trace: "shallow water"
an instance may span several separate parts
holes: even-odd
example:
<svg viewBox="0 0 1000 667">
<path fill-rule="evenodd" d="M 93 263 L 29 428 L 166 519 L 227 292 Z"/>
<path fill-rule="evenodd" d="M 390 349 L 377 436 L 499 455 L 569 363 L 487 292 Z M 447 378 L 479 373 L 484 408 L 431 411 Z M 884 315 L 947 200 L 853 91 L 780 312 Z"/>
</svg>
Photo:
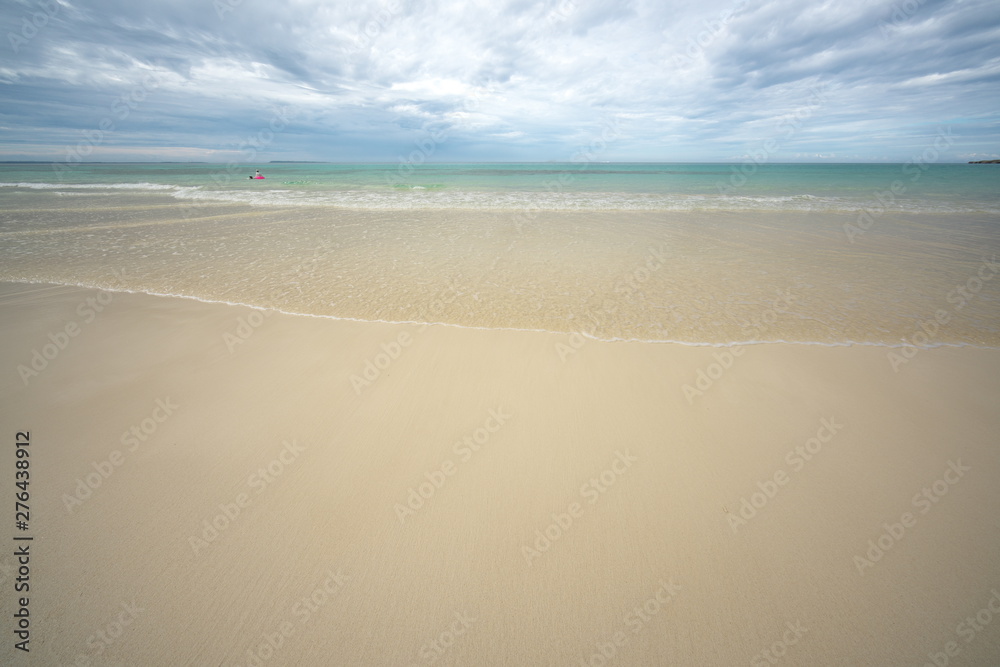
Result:
<svg viewBox="0 0 1000 667">
<path fill-rule="evenodd" d="M 965 200 L 929 188 L 907 206 L 855 192 L 857 173 L 827 169 L 827 185 L 810 189 L 785 172 L 783 193 L 776 184 L 782 174 L 762 173 L 757 195 L 653 191 L 654 170 L 619 166 L 562 192 L 539 191 L 520 182 L 559 173 L 556 165 L 528 171 L 501 164 L 494 169 L 428 170 L 419 177 L 448 184 L 437 190 L 415 191 L 371 183 L 399 171 L 361 167 L 353 177 L 372 191 L 342 189 L 348 169 L 296 164 L 267 170 L 269 190 L 241 183 L 214 190 L 175 182 L 218 165 L 171 165 L 127 170 L 86 166 L 73 184 L 24 179 L 44 172 L 38 165 L 16 174 L 0 172 L 0 245 L 0 279 L 63 283 L 194 297 L 331 317 L 583 333 L 596 338 L 711 344 L 770 341 L 833 344 L 864 343 L 896 345 L 915 340 L 920 345 L 963 344 L 998 346 L 1000 335 L 1000 266 L 994 262 L 1000 243 L 1000 220 L 987 191 Z M 273 186 L 274 181 L 337 172 L 340 181 L 323 186 Z M 727 165 L 698 165 L 691 176 L 703 185 L 727 171 Z M 700 197 L 712 205 L 679 206 Z M 659 165 L 659 171 L 686 171 L 675 165 Z M 616 199 L 631 205 L 606 206 Z"/>
</svg>

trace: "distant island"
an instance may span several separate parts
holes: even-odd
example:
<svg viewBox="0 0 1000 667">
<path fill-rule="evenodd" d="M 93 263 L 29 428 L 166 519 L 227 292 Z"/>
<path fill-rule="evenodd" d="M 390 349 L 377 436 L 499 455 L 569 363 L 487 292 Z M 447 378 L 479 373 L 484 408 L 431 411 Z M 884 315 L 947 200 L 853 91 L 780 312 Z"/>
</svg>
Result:
<svg viewBox="0 0 1000 667">
<path fill-rule="evenodd" d="M 275 164 L 325 164 L 324 162 L 316 161 L 304 161 L 282 160 L 272 160 L 268 163 Z"/>
<path fill-rule="evenodd" d="M 995 159 L 993 160 L 970 161 L 969 164 L 1000 164 L 1000 159 Z"/>
</svg>

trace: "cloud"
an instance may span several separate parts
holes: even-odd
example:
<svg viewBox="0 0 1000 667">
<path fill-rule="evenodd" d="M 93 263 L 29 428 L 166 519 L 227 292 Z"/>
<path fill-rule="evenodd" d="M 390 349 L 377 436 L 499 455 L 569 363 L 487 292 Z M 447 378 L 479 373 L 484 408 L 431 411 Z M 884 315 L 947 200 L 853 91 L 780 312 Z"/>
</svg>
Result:
<svg viewBox="0 0 1000 667">
<path fill-rule="evenodd" d="M 292 122 L 268 148 L 270 159 L 395 160 L 432 132 L 446 135 L 434 159 L 569 159 L 613 121 L 621 130 L 606 154 L 607 160 L 733 160 L 778 135 L 784 139 L 773 159 L 908 159 L 912 149 L 944 123 L 962 127 L 955 154 L 996 151 L 1000 64 L 1000 5 L 990 0 L 802 1 L 796 0 L 725 1 L 587 0 L 509 1 L 384 0 L 344 3 L 303 0 L 281 3 L 234 0 L 139 3 L 122 0 L 21 0 L 0 6 L 0 24 L 8 29 L 0 63 L 0 137 L 3 159 L 48 159 L 112 116 L 116 125 L 94 153 L 102 159 L 135 159 L 135 155 L 203 155 L 223 160 L 282 109 L 294 110 Z M 130 102 L 126 118 L 114 109 L 146 87 L 142 100 Z M 795 117 L 802 117 L 789 137 L 785 131 Z"/>
</svg>

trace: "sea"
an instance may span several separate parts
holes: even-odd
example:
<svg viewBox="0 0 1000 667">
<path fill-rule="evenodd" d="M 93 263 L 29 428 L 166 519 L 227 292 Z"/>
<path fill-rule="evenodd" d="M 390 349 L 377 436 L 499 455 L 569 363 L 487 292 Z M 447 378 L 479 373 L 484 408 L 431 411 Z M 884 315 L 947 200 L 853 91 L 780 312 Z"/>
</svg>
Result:
<svg viewBox="0 0 1000 667">
<path fill-rule="evenodd" d="M 725 346 L 770 343 L 936 347 L 941 345 L 1000 347 L 1000 165 L 943 164 L 916 160 L 905 164 L 609 163 L 590 161 L 539 163 L 12 163 L 0 164 L 0 280 L 170 295 L 327 318 L 558 332 L 602 340 Z M 249 178 L 258 169 L 266 179 Z"/>
</svg>

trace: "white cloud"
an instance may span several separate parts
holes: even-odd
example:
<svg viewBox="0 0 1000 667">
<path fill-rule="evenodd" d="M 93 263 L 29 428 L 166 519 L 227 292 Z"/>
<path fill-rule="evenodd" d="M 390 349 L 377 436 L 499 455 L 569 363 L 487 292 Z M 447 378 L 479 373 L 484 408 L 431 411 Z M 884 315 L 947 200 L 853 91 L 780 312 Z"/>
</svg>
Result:
<svg viewBox="0 0 1000 667">
<path fill-rule="evenodd" d="M 292 3 L 245 3 L 221 17 L 201 0 L 183 0 L 153 5 L 115 0 L 82 0 L 64 8 L 49 25 L 0 66 L 2 139 L 30 154 L 48 138 L 52 146 L 97 123 L 115 98 L 129 92 L 152 70 L 160 73 L 161 86 L 128 117 L 117 134 L 123 156 L 130 137 L 157 137 L 155 146 L 132 146 L 137 151 L 169 146 L 191 150 L 220 150 L 220 136 L 233 137 L 258 128 L 278 106 L 295 108 L 295 124 L 273 148 L 284 157 L 306 159 L 391 159 L 436 123 L 450 131 L 438 159 L 487 159 L 516 145 L 521 159 L 563 159 L 600 132 L 600 123 L 618 117 L 624 130 L 607 152 L 608 159 L 712 160 L 742 153 L 773 135 L 781 117 L 801 109 L 820 82 L 831 92 L 825 103 L 816 107 L 777 157 L 902 154 L 912 142 L 913 129 L 965 117 L 969 153 L 997 139 L 1000 6 L 990 0 L 923 0 L 908 14 L 889 1 L 713 0 L 593 0 L 501 1 L 392 0 L 343 3 L 303 0 Z M 16 25 L 22 6 L 11 3 L 0 9 L 1 24 Z M 22 141 L 27 127 L 33 128 L 32 148 Z"/>
</svg>

